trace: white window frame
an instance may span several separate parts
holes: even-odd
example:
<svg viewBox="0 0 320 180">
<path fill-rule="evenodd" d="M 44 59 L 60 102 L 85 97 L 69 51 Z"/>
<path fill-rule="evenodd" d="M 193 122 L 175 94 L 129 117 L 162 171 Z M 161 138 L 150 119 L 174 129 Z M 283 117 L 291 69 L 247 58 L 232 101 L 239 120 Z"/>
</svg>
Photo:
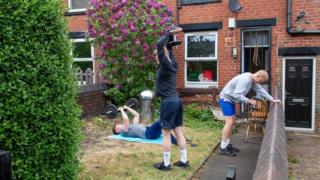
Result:
<svg viewBox="0 0 320 180">
<path fill-rule="evenodd" d="M 95 63 L 94 58 L 95 60 L 94 46 L 92 42 L 90 41 L 94 40 L 92 38 L 88 39 L 84 38 L 74 38 L 76 39 L 71 39 L 72 44 L 73 43 L 82 42 L 90 42 L 91 50 L 91 58 L 77 58 L 73 57 L 73 52 L 72 50 L 71 53 L 73 59 L 73 62 L 92 62 L 93 65 L 92 70 L 95 74 L 96 70 L 95 72 Z M 95 77 L 94 75 L 94 82 L 96 82 Z"/>
<path fill-rule="evenodd" d="M 219 76 L 218 71 L 218 33 L 217 31 L 206 31 L 204 32 L 199 32 L 185 33 L 185 68 L 184 72 L 185 80 L 185 87 L 190 88 L 201 88 L 218 87 L 218 80 Z M 207 61 L 216 61 L 217 63 L 217 81 L 209 82 L 196 82 L 188 81 L 187 78 L 187 63 L 190 62 L 200 62 L 202 61 L 206 62 Z M 197 35 L 215 35 L 215 56 L 213 57 L 187 57 L 188 36 L 194 36 Z"/>
<path fill-rule="evenodd" d="M 68 0 L 68 11 L 71 12 L 83 12 L 87 10 L 87 8 L 73 9 L 72 8 L 72 0 Z M 89 4 L 89 1 L 88 2 Z"/>
</svg>

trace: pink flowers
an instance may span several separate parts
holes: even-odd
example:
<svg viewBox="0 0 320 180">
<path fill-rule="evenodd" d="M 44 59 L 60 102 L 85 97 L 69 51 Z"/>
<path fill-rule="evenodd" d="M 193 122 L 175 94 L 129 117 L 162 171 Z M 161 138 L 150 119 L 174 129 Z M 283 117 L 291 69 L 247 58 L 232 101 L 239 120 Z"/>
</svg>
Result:
<svg viewBox="0 0 320 180">
<path fill-rule="evenodd" d="M 103 69 L 107 66 L 103 63 L 101 63 L 97 66 L 99 66 L 99 69 Z"/>
<path fill-rule="evenodd" d="M 98 58 L 102 61 L 98 66 L 108 77 L 108 81 L 113 85 L 116 93 L 125 93 L 121 91 L 126 90 L 125 94 L 132 94 L 139 91 L 134 87 L 142 84 L 147 88 L 151 88 L 154 84 L 155 73 L 157 65 L 152 52 L 159 37 L 172 23 L 171 11 L 166 8 L 164 4 L 159 3 L 158 0 L 136 0 L 132 1 L 126 0 L 90 0 L 90 4 L 92 5 L 92 9 L 88 9 L 87 13 L 89 25 L 89 31 L 90 37 L 94 38 L 99 50 Z M 116 94 L 117 99 L 119 94 Z"/>
<path fill-rule="evenodd" d="M 129 59 L 126 55 L 124 58 L 123 56 L 123 60 L 126 64 L 127 63 Z"/>
</svg>

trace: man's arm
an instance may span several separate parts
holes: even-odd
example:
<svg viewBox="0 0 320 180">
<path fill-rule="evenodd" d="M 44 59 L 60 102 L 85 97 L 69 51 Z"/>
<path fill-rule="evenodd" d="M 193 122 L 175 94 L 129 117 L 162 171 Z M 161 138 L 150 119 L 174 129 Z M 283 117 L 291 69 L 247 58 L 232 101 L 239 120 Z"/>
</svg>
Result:
<svg viewBox="0 0 320 180">
<path fill-rule="evenodd" d="M 123 122 L 124 127 L 124 131 L 127 132 L 128 132 L 129 124 L 130 124 L 129 119 L 127 115 L 124 111 L 123 107 L 119 107 L 118 110 L 120 111 Z"/>
<path fill-rule="evenodd" d="M 170 62 L 168 58 L 166 56 L 164 50 L 164 48 L 167 44 L 169 40 L 169 38 L 173 35 L 169 32 L 166 32 L 165 34 L 161 36 L 157 43 L 157 51 L 158 59 L 160 63 L 163 67 L 168 67 L 170 66 Z"/>
<path fill-rule="evenodd" d="M 244 81 L 238 81 L 236 85 L 236 87 L 234 91 L 234 98 L 240 101 L 241 102 L 246 103 L 250 103 L 248 98 L 244 95 L 246 88 L 246 87 L 248 84 L 248 80 Z"/>
<path fill-rule="evenodd" d="M 125 105 L 124 104 L 124 109 L 128 110 L 134 117 L 133 118 L 133 124 L 139 124 L 140 122 L 140 120 L 139 113 L 137 112 L 133 109 Z"/>
<path fill-rule="evenodd" d="M 257 95 L 261 95 L 262 96 L 268 100 L 272 102 L 274 101 L 274 98 L 266 91 L 265 90 L 260 84 L 254 84 L 253 89 L 257 94 Z"/>
</svg>

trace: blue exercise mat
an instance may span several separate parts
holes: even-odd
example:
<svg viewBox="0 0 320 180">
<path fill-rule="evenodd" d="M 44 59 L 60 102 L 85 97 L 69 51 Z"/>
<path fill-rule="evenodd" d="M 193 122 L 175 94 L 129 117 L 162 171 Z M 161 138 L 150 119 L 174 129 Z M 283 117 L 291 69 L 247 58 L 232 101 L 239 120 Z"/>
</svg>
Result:
<svg viewBox="0 0 320 180">
<path fill-rule="evenodd" d="M 162 145 L 162 136 L 159 137 L 159 138 L 151 140 L 147 139 L 138 138 L 130 137 L 124 137 L 120 135 L 111 135 L 106 138 L 115 139 L 122 140 L 126 141 L 135 142 L 143 143 L 156 144 Z"/>
</svg>

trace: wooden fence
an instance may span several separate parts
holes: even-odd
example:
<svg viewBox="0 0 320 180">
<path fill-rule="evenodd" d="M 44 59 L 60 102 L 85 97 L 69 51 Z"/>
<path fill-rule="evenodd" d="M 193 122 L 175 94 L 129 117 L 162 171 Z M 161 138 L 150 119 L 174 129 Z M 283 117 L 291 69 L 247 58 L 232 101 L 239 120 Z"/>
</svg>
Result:
<svg viewBox="0 0 320 180">
<path fill-rule="evenodd" d="M 78 71 L 76 76 L 77 78 L 78 89 L 78 93 L 81 93 L 93 91 L 105 90 L 106 88 L 106 84 L 102 75 L 103 74 L 97 71 L 95 72 L 91 69 L 89 68 L 85 70 L 80 70 Z"/>
</svg>

